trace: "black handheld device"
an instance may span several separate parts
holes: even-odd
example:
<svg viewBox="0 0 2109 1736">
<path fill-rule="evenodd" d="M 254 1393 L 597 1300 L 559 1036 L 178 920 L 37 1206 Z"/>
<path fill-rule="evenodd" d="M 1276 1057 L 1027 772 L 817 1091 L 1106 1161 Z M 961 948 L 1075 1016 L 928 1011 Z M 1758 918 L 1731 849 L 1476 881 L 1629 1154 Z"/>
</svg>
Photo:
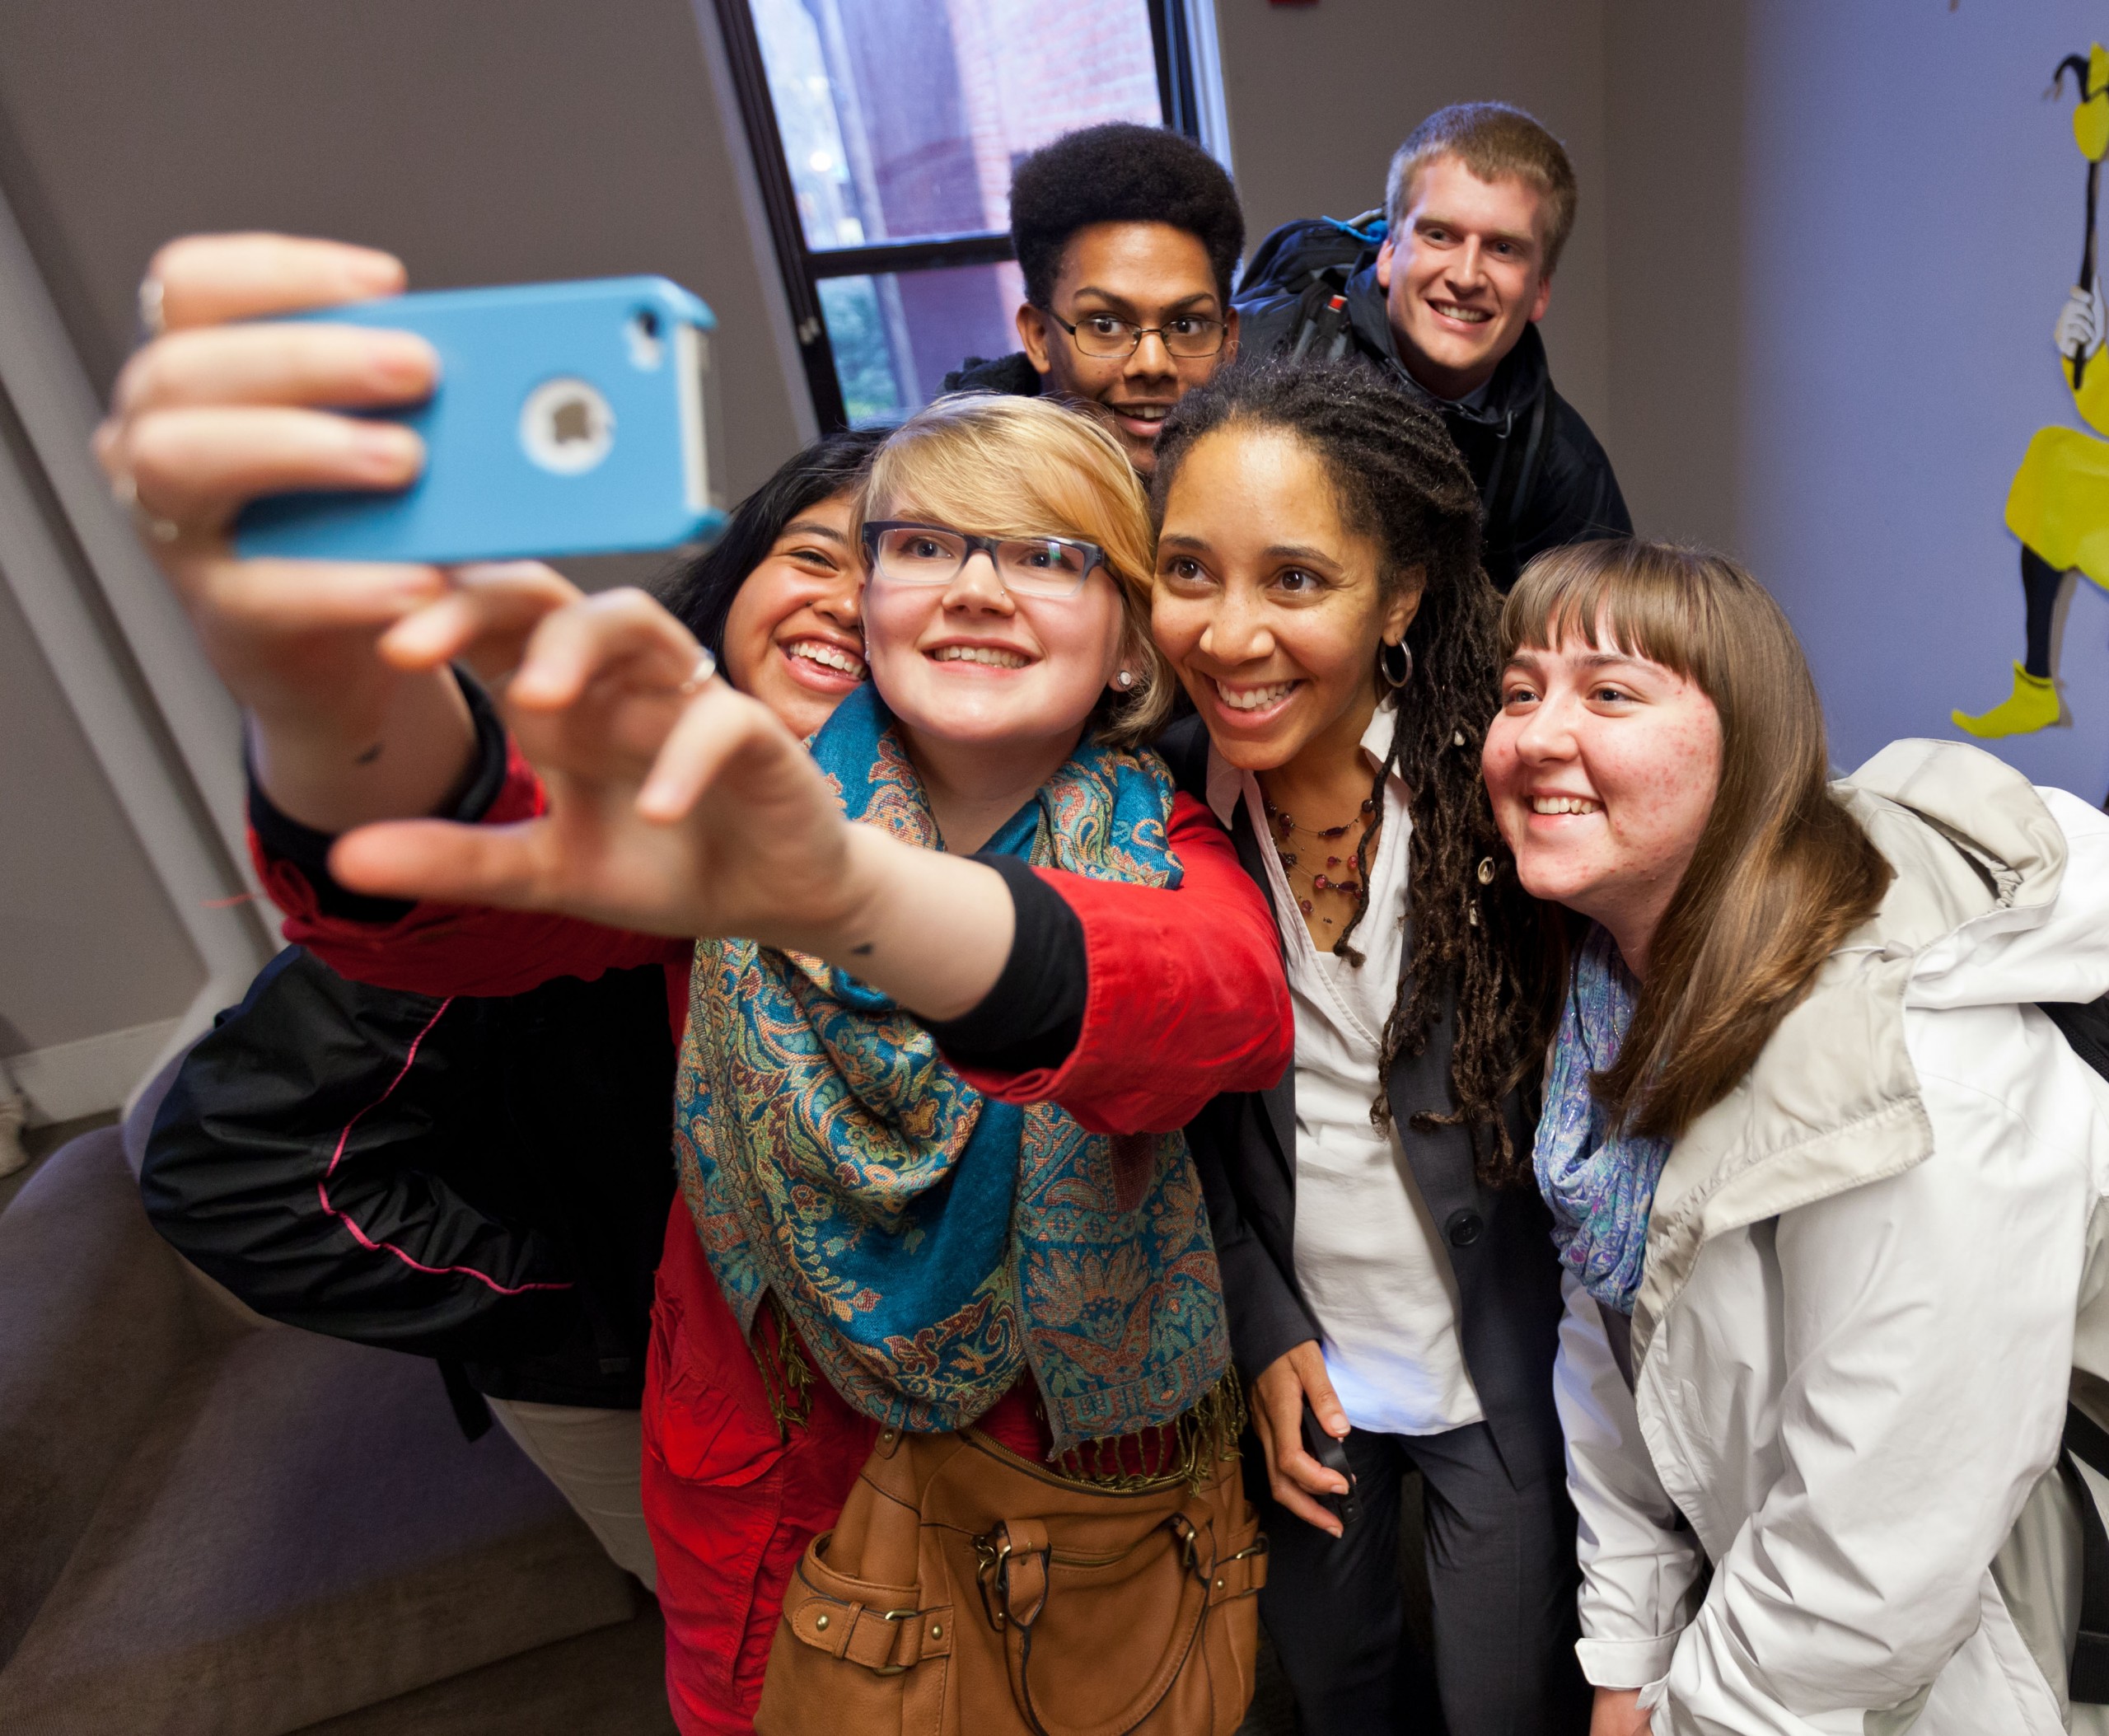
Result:
<svg viewBox="0 0 2109 1736">
<path fill-rule="evenodd" d="M 1317 1494 L 1312 1497 L 1331 1511 L 1340 1522 L 1343 1538 L 1359 1516 L 1355 1478 L 1343 1443 L 1329 1434 L 1321 1425 L 1307 1401 L 1302 1410 L 1302 1428 L 1306 1451 L 1327 1469 L 1344 1476 L 1349 1486 L 1346 1494 Z"/>
</svg>

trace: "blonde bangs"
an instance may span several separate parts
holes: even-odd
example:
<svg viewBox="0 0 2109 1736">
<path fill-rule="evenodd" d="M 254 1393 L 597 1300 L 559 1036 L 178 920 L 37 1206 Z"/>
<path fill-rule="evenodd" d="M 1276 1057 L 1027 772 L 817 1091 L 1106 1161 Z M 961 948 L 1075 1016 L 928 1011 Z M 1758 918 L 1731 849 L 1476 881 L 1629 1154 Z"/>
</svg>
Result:
<svg viewBox="0 0 2109 1736">
<path fill-rule="evenodd" d="M 876 455 L 860 502 L 858 532 L 863 519 L 925 518 L 970 534 L 1023 537 L 1058 536 L 1088 540 L 1100 546 L 1122 588 L 1148 599 L 1153 566 L 1153 545 L 1146 494 L 1115 437 L 1090 415 L 1048 400 L 961 393 L 938 400 L 903 423 Z"/>
<path fill-rule="evenodd" d="M 1089 541 L 1101 549 L 1121 601 L 1128 653 L 1143 676 L 1134 691 L 1106 708 L 1096 731 L 1101 740 L 1129 747 L 1149 738 L 1168 717 L 1173 700 L 1174 680 L 1149 631 L 1155 540 L 1146 492 L 1115 434 L 1097 413 L 1046 399 L 970 393 L 942 397 L 905 421 L 878 450 L 858 497 L 851 537 L 859 546 L 866 520 L 919 519 L 974 535 L 1024 538 L 1059 536 Z"/>
</svg>

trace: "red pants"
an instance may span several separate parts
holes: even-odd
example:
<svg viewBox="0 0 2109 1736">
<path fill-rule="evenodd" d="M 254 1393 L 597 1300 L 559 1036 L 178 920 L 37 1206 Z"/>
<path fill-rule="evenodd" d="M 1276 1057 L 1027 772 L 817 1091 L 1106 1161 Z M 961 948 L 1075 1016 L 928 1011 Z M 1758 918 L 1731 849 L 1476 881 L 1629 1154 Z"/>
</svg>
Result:
<svg viewBox="0 0 2109 1736">
<path fill-rule="evenodd" d="M 879 1425 L 850 1409 L 821 1378 L 811 1383 L 808 1420 L 782 1438 L 753 1355 L 710 1270 L 685 1202 L 676 1197 L 657 1280 L 652 1341 L 643 1401 L 643 1503 L 657 1565 L 657 1592 L 666 1627 L 668 1701 L 682 1736 L 750 1733 L 788 1581 L 813 1536 L 833 1527 L 871 1449 Z M 1050 1441 L 1024 1381 L 976 1425 L 1021 1455 L 1044 1457 Z"/>
<path fill-rule="evenodd" d="M 833 1525 L 868 1453 L 878 1426 L 852 1411 L 823 1381 L 813 1383 L 809 1423 L 782 1438 L 751 1353 L 710 1271 L 685 1201 L 676 1196 L 657 1281 L 652 1340 L 643 1401 L 643 1505 L 657 1561 L 658 1594 L 666 1623 L 669 1704 L 683 1736 L 750 1732 L 788 1579 L 813 1536 Z"/>
</svg>

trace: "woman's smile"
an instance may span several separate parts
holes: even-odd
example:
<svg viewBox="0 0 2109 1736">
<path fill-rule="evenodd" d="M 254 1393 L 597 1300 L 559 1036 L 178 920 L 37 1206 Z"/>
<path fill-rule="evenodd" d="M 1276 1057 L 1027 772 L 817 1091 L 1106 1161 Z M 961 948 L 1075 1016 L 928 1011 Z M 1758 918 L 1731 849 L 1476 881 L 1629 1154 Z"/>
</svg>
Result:
<svg viewBox="0 0 2109 1736">
<path fill-rule="evenodd" d="M 1040 659 L 1036 654 L 1014 644 L 976 640 L 949 639 L 935 646 L 924 648 L 924 657 L 934 662 L 949 667 L 956 672 L 969 676 L 999 675 L 1026 668 Z"/>
<path fill-rule="evenodd" d="M 792 679 L 813 691 L 839 696 L 853 690 L 866 679 L 867 670 L 860 644 L 802 633 L 777 647 Z"/>
</svg>

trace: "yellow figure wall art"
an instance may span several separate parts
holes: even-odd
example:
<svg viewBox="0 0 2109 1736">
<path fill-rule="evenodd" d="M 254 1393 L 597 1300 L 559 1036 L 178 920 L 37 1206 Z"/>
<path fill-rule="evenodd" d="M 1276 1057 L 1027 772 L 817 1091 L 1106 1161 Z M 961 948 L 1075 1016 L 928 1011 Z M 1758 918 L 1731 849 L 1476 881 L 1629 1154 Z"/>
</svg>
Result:
<svg viewBox="0 0 2109 1736">
<path fill-rule="evenodd" d="M 2020 564 L 2026 611 L 2025 658 L 2014 665 L 2011 696 L 1981 714 L 1950 714 L 1957 727 L 1983 738 L 2030 733 L 2062 721 L 2065 712 L 2051 662 L 2055 608 L 2066 573 L 2075 569 L 2109 591 L 2109 443 L 2070 426 L 2046 426 L 2033 435 L 2007 495 L 2005 524 L 2021 541 Z M 2075 141 L 2087 161 L 2085 237 L 2080 278 L 2056 321 L 2053 339 L 2079 415 L 2090 428 L 2109 436 L 2109 360 L 2100 354 L 2109 326 L 2095 272 L 2097 195 L 2102 161 L 2109 150 L 2109 53 L 2097 43 L 2086 58 L 2068 57 L 2054 75 L 2053 91 L 2068 71 L 2076 75 L 2081 101 L 2073 119 Z"/>
</svg>

